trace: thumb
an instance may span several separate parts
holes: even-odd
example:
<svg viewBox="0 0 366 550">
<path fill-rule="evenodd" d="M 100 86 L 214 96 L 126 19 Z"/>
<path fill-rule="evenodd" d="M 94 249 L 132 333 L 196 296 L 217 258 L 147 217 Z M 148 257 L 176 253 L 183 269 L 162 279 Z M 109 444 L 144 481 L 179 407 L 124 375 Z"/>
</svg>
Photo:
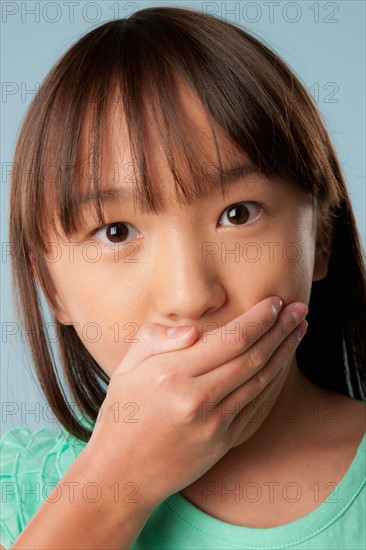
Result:
<svg viewBox="0 0 366 550">
<path fill-rule="evenodd" d="M 140 363 L 152 356 L 184 348 L 190 346 L 196 341 L 198 334 L 198 330 L 193 326 L 186 325 L 177 327 L 170 327 L 154 323 L 147 323 L 140 328 L 137 334 L 137 342 L 132 343 L 115 372 L 124 373 L 132 369 Z"/>
</svg>

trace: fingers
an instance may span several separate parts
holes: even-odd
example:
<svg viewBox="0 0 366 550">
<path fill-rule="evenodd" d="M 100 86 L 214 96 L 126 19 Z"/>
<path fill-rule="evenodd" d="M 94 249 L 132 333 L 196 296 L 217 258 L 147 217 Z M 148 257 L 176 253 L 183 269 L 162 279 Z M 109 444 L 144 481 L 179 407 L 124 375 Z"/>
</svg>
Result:
<svg viewBox="0 0 366 550">
<path fill-rule="evenodd" d="M 244 389 L 240 390 L 243 401 L 248 401 L 265 388 L 265 387 L 292 356 L 299 342 L 294 333 L 302 324 L 302 317 L 306 315 L 308 308 L 303 304 L 294 303 L 288 306 L 282 311 L 276 324 L 249 348 L 234 359 L 209 372 L 202 376 L 202 385 L 207 388 L 206 393 L 210 402 L 219 403 L 238 388 L 245 385 Z M 294 308 L 296 313 L 294 318 L 293 312 Z M 306 327 L 308 322 L 303 321 Z"/>
<path fill-rule="evenodd" d="M 261 376 L 258 378 L 258 373 L 231 393 L 224 399 L 215 406 L 212 401 L 210 412 L 212 414 L 219 414 L 223 427 L 227 429 L 229 436 L 234 442 L 243 429 L 243 422 L 239 422 L 241 418 L 245 418 L 246 425 L 251 417 L 255 414 L 256 410 L 262 406 L 268 396 L 283 376 L 286 376 L 286 367 L 290 364 L 301 338 L 296 334 L 299 328 L 304 334 L 308 325 L 307 321 L 302 321 L 283 341 L 271 358 L 261 371 Z"/>
<path fill-rule="evenodd" d="M 246 363 L 245 372 L 247 379 L 263 366 L 261 356 L 257 357 L 258 349 L 252 346 L 257 340 L 261 340 L 276 322 L 278 311 L 282 304 L 278 297 L 270 297 L 263 300 L 254 306 L 247 312 L 225 325 L 213 328 L 211 323 L 210 329 L 203 334 L 202 338 L 198 340 L 198 330 L 194 327 L 185 327 L 190 330 L 183 336 L 179 334 L 174 337 L 169 336 L 169 327 L 153 323 L 149 323 L 141 327 L 138 333 L 138 341 L 131 345 L 114 374 L 125 373 L 132 369 L 138 364 L 152 356 L 187 348 L 185 352 L 185 363 L 187 367 L 187 374 L 194 376 L 199 376 L 222 366 L 250 349 L 249 361 Z M 179 327 L 178 333 L 182 331 L 183 327 Z M 272 345 L 272 353 L 276 346 Z M 287 324 L 292 321 L 287 318 Z M 253 327 L 256 331 L 253 337 Z M 299 303 L 300 306 L 307 307 Z"/>
<path fill-rule="evenodd" d="M 202 328 L 206 329 L 199 340 L 185 352 L 189 371 L 192 376 L 200 376 L 230 361 L 248 349 L 253 343 L 271 328 L 276 321 L 278 312 L 283 304 L 279 297 L 269 297 L 256 304 L 249 310 L 235 319 L 226 324 L 219 327 L 216 324 L 208 323 Z M 253 337 L 253 328 L 256 334 Z"/>
<path fill-rule="evenodd" d="M 152 356 L 189 347 L 198 340 L 198 330 L 194 327 L 178 327 L 180 333 L 184 328 L 193 329 L 183 336 L 176 334 L 170 335 L 169 327 L 155 323 L 148 323 L 140 327 L 137 336 L 137 342 L 133 342 L 116 370 L 113 374 L 128 372 L 138 364 Z M 222 358 L 221 362 L 229 360 L 223 349 L 223 342 L 219 334 L 214 337 L 211 333 L 212 340 L 209 344 L 209 351 L 206 346 L 195 346 L 194 351 L 192 346 L 192 355 L 187 355 L 187 365 L 194 369 L 193 376 L 197 369 L 209 370 L 221 363 L 213 363 L 217 355 L 217 350 L 220 349 Z M 280 309 L 280 299 L 276 297 L 270 297 L 255 305 L 250 311 L 238 318 L 239 319 L 246 315 L 247 322 L 258 322 L 257 316 L 262 320 L 262 324 L 272 326 L 277 314 L 272 304 Z M 238 326 L 233 324 L 238 320 L 234 320 L 225 327 L 228 333 L 228 346 L 233 347 L 242 341 L 237 333 L 233 339 L 233 329 L 237 330 Z M 234 356 L 235 352 L 233 350 L 230 354 Z"/>
<path fill-rule="evenodd" d="M 248 402 L 243 402 L 241 392 L 244 388 L 242 387 L 235 391 L 226 404 L 224 401 L 220 406 L 220 410 L 234 412 L 226 419 L 221 411 L 221 420 L 223 421 L 228 420 L 227 425 L 227 435 L 233 443 L 238 439 L 244 428 L 251 420 L 257 412 L 259 410 L 265 405 L 266 401 L 276 386 L 282 384 L 282 378 L 286 378 L 286 369 L 282 367 L 267 385 L 252 399 Z M 275 398 L 271 397 L 272 404 L 276 397 L 275 393 Z M 244 419 L 245 424 L 242 423 Z"/>
<path fill-rule="evenodd" d="M 269 362 L 255 375 L 248 381 L 244 384 L 240 386 L 221 402 L 228 407 L 232 406 L 234 402 L 238 405 L 238 412 L 242 411 L 265 390 L 286 371 L 287 366 L 293 357 L 297 347 L 300 342 L 295 336 L 294 332 L 287 336 L 272 356 Z M 307 325 L 306 321 L 302 322 Z M 257 375 L 261 372 L 261 376 Z"/>
<path fill-rule="evenodd" d="M 113 374 L 124 373 L 129 371 L 146 359 L 154 355 L 166 352 L 182 349 L 191 345 L 198 337 L 198 332 L 196 328 L 191 326 L 182 326 L 174 333 L 166 326 L 155 323 L 147 323 L 140 328 L 137 335 L 137 342 L 132 343 L 117 369 Z"/>
</svg>

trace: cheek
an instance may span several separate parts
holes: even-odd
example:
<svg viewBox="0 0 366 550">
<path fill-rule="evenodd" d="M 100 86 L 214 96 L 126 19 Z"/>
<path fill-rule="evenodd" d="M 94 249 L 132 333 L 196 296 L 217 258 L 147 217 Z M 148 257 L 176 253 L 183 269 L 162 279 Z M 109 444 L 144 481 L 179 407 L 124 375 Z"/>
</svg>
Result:
<svg viewBox="0 0 366 550">
<path fill-rule="evenodd" d="M 308 305 L 310 298 L 313 276 L 315 253 L 315 245 L 312 233 L 308 228 L 305 222 L 299 225 L 297 234 L 294 235 L 293 246 L 287 249 L 292 251 L 292 257 L 287 255 L 285 263 L 287 266 L 287 283 L 292 294 L 290 296 L 295 300 L 302 301 Z"/>
<path fill-rule="evenodd" d="M 299 301 L 308 304 L 310 299 L 314 261 L 314 249 L 311 238 L 299 230 L 297 234 L 291 234 L 291 240 L 283 235 L 278 235 L 271 239 L 255 244 L 258 256 L 257 262 L 252 261 L 255 257 L 253 248 L 251 254 L 251 261 L 247 261 L 250 253 L 248 248 L 247 258 L 239 264 L 236 270 L 236 277 L 237 287 L 244 288 L 248 301 L 247 308 L 254 306 L 258 302 L 271 295 L 279 295 L 284 301 L 285 305 L 294 301 Z M 246 285 L 243 287 L 243 280 Z"/>
<path fill-rule="evenodd" d="M 109 291 L 108 295 L 100 295 L 96 296 L 91 293 L 89 298 L 85 293 L 83 300 L 79 300 L 77 309 L 80 314 L 74 318 L 80 322 L 74 324 L 75 329 L 82 342 L 100 366 L 110 376 L 118 366 L 128 349 L 138 337 L 139 325 L 137 321 L 141 316 L 137 308 L 133 306 L 133 295 L 126 296 Z"/>
<path fill-rule="evenodd" d="M 59 262 L 57 266 L 52 266 L 49 270 L 61 303 L 82 343 L 100 366 L 110 376 L 117 367 L 130 346 L 137 339 L 139 327 L 138 320 L 142 317 L 138 303 L 138 296 L 131 285 L 127 286 L 121 276 L 117 285 L 114 279 L 108 276 L 108 270 L 102 269 L 102 265 L 95 266 L 81 262 L 76 265 L 65 262 Z"/>
</svg>

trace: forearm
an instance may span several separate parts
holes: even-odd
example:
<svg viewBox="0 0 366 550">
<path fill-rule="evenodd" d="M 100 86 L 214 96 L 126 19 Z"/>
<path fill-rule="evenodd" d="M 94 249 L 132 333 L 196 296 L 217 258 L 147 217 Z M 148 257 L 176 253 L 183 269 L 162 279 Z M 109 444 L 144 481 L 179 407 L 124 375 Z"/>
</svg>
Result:
<svg viewBox="0 0 366 550">
<path fill-rule="evenodd" d="M 15 550 L 20 549 L 74 549 L 129 549 L 138 536 L 153 510 L 145 505 L 138 491 L 138 484 L 122 474 L 118 477 L 127 481 L 120 483 L 106 470 L 102 471 L 81 453 L 38 510 L 11 547 Z"/>
</svg>

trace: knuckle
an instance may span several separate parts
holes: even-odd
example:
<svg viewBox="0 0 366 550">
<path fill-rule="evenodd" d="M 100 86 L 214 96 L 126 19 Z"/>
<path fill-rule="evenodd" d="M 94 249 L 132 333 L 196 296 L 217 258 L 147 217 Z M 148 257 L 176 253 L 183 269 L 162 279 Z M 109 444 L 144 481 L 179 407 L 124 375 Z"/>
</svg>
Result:
<svg viewBox="0 0 366 550">
<path fill-rule="evenodd" d="M 297 326 L 295 322 L 293 321 L 289 321 L 285 323 L 284 323 L 282 327 L 282 337 L 286 339 L 287 338 L 289 337 L 296 327 Z"/>
<path fill-rule="evenodd" d="M 258 346 L 255 345 L 250 347 L 248 351 L 248 355 L 250 366 L 251 369 L 255 369 L 260 367 L 262 365 L 263 359 L 263 358 L 260 351 Z"/>
<path fill-rule="evenodd" d="M 198 394 L 188 394 L 181 395 L 181 399 L 177 400 L 176 404 L 178 411 L 179 416 L 182 421 L 187 424 L 191 424 L 202 420 L 208 407 L 211 411 L 212 402 L 212 398 L 210 401 L 210 397 L 207 392 L 201 392 Z"/>
<path fill-rule="evenodd" d="M 270 372 L 267 368 L 262 368 L 255 374 L 256 385 L 261 389 L 267 386 L 271 379 Z"/>
<path fill-rule="evenodd" d="M 208 443 L 212 444 L 216 437 L 217 437 L 218 433 L 222 431 L 223 423 L 219 409 L 213 414 L 211 415 L 207 422 L 203 423 L 202 424 L 200 432 L 200 441 L 204 443 Z M 215 444 L 220 444 L 220 438 L 218 438 Z"/>
<path fill-rule="evenodd" d="M 207 439 L 212 441 L 212 440 L 220 435 L 219 440 L 221 436 L 225 432 L 227 425 L 225 418 L 218 409 L 215 414 L 214 413 L 205 426 L 206 431 L 204 436 L 209 438 Z"/>
<path fill-rule="evenodd" d="M 171 387 L 175 385 L 177 381 L 177 374 L 175 369 L 164 364 L 160 364 L 158 369 L 156 369 L 155 376 L 155 381 L 158 388 L 162 389 L 166 389 L 167 387 Z"/>
<path fill-rule="evenodd" d="M 254 397 L 250 402 L 249 404 L 253 411 L 257 411 L 256 410 L 261 403 L 262 399 L 262 394 L 260 393 Z"/>
<path fill-rule="evenodd" d="M 200 417 L 202 405 L 200 404 L 198 400 L 192 397 L 183 396 L 176 401 L 176 410 L 180 419 L 184 424 L 192 424 Z"/>
<path fill-rule="evenodd" d="M 149 342 L 152 338 L 151 332 L 152 330 L 152 323 L 147 323 L 139 327 L 139 337 L 145 342 Z"/>
</svg>

